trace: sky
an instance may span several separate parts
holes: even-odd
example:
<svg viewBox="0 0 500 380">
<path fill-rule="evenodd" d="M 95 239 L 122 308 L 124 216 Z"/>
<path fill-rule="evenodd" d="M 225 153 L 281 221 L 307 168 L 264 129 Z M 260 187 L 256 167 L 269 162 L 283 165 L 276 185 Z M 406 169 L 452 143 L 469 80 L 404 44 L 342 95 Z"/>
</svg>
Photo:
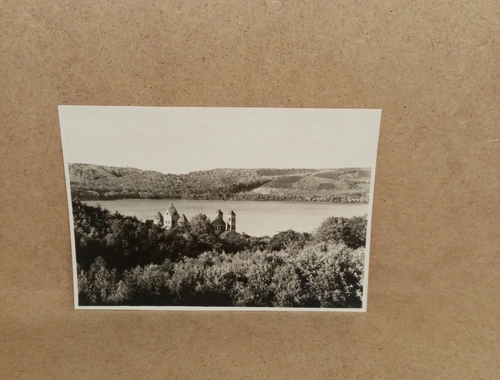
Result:
<svg viewBox="0 0 500 380">
<path fill-rule="evenodd" d="M 82 163 L 111 166 L 130 167 L 167 173 L 180 173 L 218 168 L 302 168 L 375 167 L 381 110 L 261 108 L 198 108 L 79 106 L 59 106 L 59 113 L 64 155 L 66 163 Z"/>
</svg>

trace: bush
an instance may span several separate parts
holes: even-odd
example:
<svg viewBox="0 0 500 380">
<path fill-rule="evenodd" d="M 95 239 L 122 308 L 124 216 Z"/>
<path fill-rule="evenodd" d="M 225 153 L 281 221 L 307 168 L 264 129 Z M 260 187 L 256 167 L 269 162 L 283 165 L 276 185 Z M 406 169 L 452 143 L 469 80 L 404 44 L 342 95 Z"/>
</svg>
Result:
<svg viewBox="0 0 500 380">
<path fill-rule="evenodd" d="M 355 251 L 342 244 L 330 245 L 326 248 L 327 252 L 323 253 L 323 247 L 314 247 L 299 254 L 295 265 L 299 270 L 300 276 L 306 280 L 307 288 L 306 295 L 309 297 L 303 302 L 311 307 L 361 307 L 362 288 L 362 284 L 364 272 L 364 249 L 359 249 Z"/>
<path fill-rule="evenodd" d="M 366 216 L 362 217 L 345 218 L 341 217 L 330 217 L 325 220 L 316 231 L 316 239 L 325 242 L 338 242 L 346 244 L 349 247 L 354 249 L 366 246 L 367 220 Z"/>
<path fill-rule="evenodd" d="M 98 257 L 91 267 L 89 271 L 87 272 L 79 268 L 78 279 L 78 296 L 80 305 L 114 305 L 119 304 L 128 298 L 127 290 L 124 283 L 120 281 L 116 269 L 110 270 L 106 269 L 106 264 L 102 258 Z"/>
<path fill-rule="evenodd" d="M 127 295 L 127 304 L 134 305 L 147 305 L 151 306 L 171 303 L 172 295 L 169 285 L 170 276 L 170 263 L 166 262 L 163 266 L 152 264 L 147 265 L 144 267 L 137 267 L 124 273 L 124 277 Z"/>
<path fill-rule="evenodd" d="M 158 225 L 148 222 L 143 222 L 134 217 L 127 217 L 117 213 L 112 213 L 99 206 L 95 207 L 89 206 L 75 198 L 72 203 L 73 208 L 74 232 L 76 247 L 76 259 L 82 269 L 88 270 L 98 257 L 102 257 L 109 268 L 116 269 L 120 273 L 127 269 L 131 269 L 138 265 L 155 264 L 160 264 L 167 258 L 173 259 L 177 241 Z"/>
<path fill-rule="evenodd" d="M 290 249 L 293 247 L 296 249 L 303 249 L 306 243 L 311 240 L 311 235 L 307 233 L 302 233 L 294 231 L 290 229 L 291 230 L 283 231 L 279 232 L 273 236 L 270 240 L 269 245 L 269 250 L 274 251 L 280 251 L 286 249 Z"/>
</svg>

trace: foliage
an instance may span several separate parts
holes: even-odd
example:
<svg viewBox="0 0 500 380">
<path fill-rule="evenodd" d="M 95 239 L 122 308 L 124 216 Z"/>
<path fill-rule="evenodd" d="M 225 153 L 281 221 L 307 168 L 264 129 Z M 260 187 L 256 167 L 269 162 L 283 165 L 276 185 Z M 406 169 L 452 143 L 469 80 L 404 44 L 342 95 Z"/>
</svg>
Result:
<svg viewBox="0 0 500 380">
<path fill-rule="evenodd" d="M 290 229 L 288 230 L 279 232 L 270 239 L 269 246 L 270 251 L 280 251 L 286 249 L 292 249 L 290 248 L 300 249 L 304 248 L 305 244 L 311 239 L 311 235 L 308 233 L 302 233 L 294 231 Z"/>
<path fill-rule="evenodd" d="M 72 203 L 74 222 L 74 231 L 76 247 L 76 259 L 82 269 L 88 269 L 97 257 L 102 257 L 109 267 L 122 271 L 136 266 L 152 263 L 161 263 L 168 258 L 173 258 L 176 253 L 175 239 L 168 235 L 164 229 L 150 222 L 143 222 L 134 217 L 127 217 L 117 213 L 113 213 L 99 206 L 95 207 L 90 206 L 74 198 Z"/>
<path fill-rule="evenodd" d="M 190 222 L 190 231 L 194 234 L 200 236 L 209 235 L 213 234 L 214 230 L 213 225 L 212 225 L 210 220 L 206 215 L 202 214 L 198 214 L 193 217 Z"/>
<path fill-rule="evenodd" d="M 79 300 L 81 305 L 155 305 L 289 307 L 333 307 L 356 308 L 361 307 L 364 249 L 353 250 L 342 244 L 319 244 L 309 247 L 300 252 L 286 250 L 278 252 L 251 252 L 245 251 L 234 254 L 215 252 L 206 252 L 196 258 L 184 258 L 174 264 L 168 263 L 161 266 L 152 264 L 126 271 L 120 279 L 114 270 L 109 270 L 102 266 L 102 262 L 93 265 L 89 272 L 81 271 L 79 277 Z"/>
<path fill-rule="evenodd" d="M 116 269 L 108 270 L 102 257 L 98 257 L 87 272 L 79 268 L 78 275 L 79 303 L 84 305 L 87 304 L 102 304 L 118 304 L 124 301 L 127 297 L 123 282 L 118 279 L 118 275 Z"/>
<path fill-rule="evenodd" d="M 145 222 L 97 207 L 92 207 L 74 198 L 73 203 L 79 299 L 80 305 L 185 305 L 214 306 L 361 307 L 366 218 L 327 218 L 313 235 L 289 230 L 280 232 L 271 237 L 255 237 L 234 231 L 228 231 L 219 236 L 214 232 L 209 218 L 202 214 L 194 216 L 188 225 L 166 230 L 150 222 Z"/>
<path fill-rule="evenodd" d="M 367 216 L 361 217 L 346 218 L 340 217 L 331 217 L 322 222 L 322 223 L 316 232 L 316 238 L 320 241 L 333 241 L 342 242 L 348 246 L 355 249 L 366 245 L 367 223 Z"/>
<path fill-rule="evenodd" d="M 139 266 L 125 272 L 123 276 L 124 280 L 125 290 L 127 297 L 126 301 L 122 299 L 121 303 L 128 302 L 129 304 L 144 305 L 149 305 L 151 306 L 167 304 L 172 301 L 172 295 L 169 286 L 169 268 L 172 266 L 168 260 L 162 265 L 150 264 L 143 267 Z"/>
</svg>

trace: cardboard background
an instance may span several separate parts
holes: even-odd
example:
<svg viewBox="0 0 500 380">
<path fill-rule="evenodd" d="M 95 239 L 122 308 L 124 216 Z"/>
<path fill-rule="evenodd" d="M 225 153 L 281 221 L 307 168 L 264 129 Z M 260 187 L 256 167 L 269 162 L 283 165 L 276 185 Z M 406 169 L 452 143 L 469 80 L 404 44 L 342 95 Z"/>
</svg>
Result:
<svg viewBox="0 0 500 380">
<path fill-rule="evenodd" d="M 0 372 L 5 379 L 136 379 L 140 378 L 199 379 L 325 379 L 497 379 L 500 373 L 499 232 L 499 190 L 500 48 L 499 33 L 500 6 L 496 0 L 472 1 L 311 1 L 173 1 L 127 0 L 123 1 L 3 0 L 0 15 L 0 182 Z M 379 108 L 383 109 L 374 203 L 368 305 L 366 314 L 74 311 L 73 302 L 70 238 L 57 109 L 58 104 L 169 106 L 211 106 Z"/>
</svg>

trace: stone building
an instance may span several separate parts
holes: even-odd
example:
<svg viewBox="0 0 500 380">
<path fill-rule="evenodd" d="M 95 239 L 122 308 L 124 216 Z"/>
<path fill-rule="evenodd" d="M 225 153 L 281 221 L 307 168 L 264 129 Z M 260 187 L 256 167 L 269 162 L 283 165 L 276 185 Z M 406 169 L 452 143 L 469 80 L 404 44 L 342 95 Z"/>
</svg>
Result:
<svg viewBox="0 0 500 380">
<path fill-rule="evenodd" d="M 236 231 L 236 215 L 232 209 L 226 221 L 224 221 L 224 216 L 223 212 L 219 209 L 215 214 L 212 223 L 212 225 L 216 234 L 220 234 L 226 231 Z"/>
<path fill-rule="evenodd" d="M 236 215 L 232 209 L 227 219 L 226 230 L 229 231 L 236 231 Z"/>
<path fill-rule="evenodd" d="M 158 212 L 154 219 L 154 223 L 162 226 L 167 229 L 171 229 L 178 225 L 181 226 L 185 226 L 189 224 L 188 220 L 184 214 L 180 215 L 173 204 L 171 203 L 165 213 Z M 231 210 L 225 222 L 223 212 L 219 209 L 215 214 L 211 223 L 216 234 L 219 235 L 227 231 L 236 231 L 236 216 L 235 212 Z"/>
<path fill-rule="evenodd" d="M 216 234 L 220 234 L 226 230 L 226 224 L 223 217 L 223 212 L 219 209 L 214 215 L 214 217 L 211 223 L 213 227 Z"/>
<path fill-rule="evenodd" d="M 172 203 L 170 205 L 164 213 L 158 212 L 154 220 L 154 223 L 163 226 L 168 229 L 171 229 L 178 225 L 184 225 L 188 222 L 186 217 L 184 214 L 180 215 Z"/>
</svg>

